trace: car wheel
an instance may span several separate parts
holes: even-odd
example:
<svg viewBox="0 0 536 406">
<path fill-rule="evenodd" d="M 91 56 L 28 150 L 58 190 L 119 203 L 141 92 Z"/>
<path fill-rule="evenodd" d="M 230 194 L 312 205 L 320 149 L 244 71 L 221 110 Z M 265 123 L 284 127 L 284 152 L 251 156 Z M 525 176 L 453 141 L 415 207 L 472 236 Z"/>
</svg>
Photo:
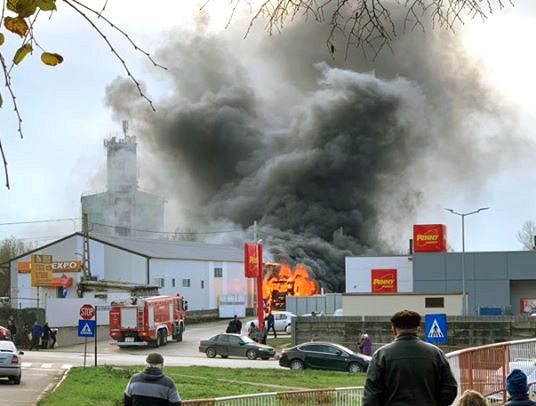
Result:
<svg viewBox="0 0 536 406">
<path fill-rule="evenodd" d="M 262 358 L 262 360 L 269 360 L 269 357 L 268 356 L 264 356 L 260 358 Z"/>
<path fill-rule="evenodd" d="M 12 384 L 18 385 L 20 384 L 22 375 L 21 373 L 19 376 L 14 377 L 10 377 L 10 380 L 14 383 Z"/>
<path fill-rule="evenodd" d="M 287 334 L 291 334 L 292 330 L 291 325 L 287 325 L 285 329 L 285 331 Z"/>
<path fill-rule="evenodd" d="M 358 363 L 354 362 L 348 365 L 348 372 L 355 373 L 363 372 L 362 371 L 363 369 L 362 368 Z"/>
<path fill-rule="evenodd" d="M 293 370 L 302 370 L 305 368 L 304 363 L 300 360 L 292 360 L 290 364 L 290 369 Z"/>
<path fill-rule="evenodd" d="M 206 349 L 206 354 L 208 358 L 214 358 L 216 355 L 216 350 L 214 348 L 210 347 Z"/>
<path fill-rule="evenodd" d="M 257 358 L 257 354 L 255 350 L 253 349 L 249 349 L 246 353 L 247 358 L 251 360 L 255 360 Z"/>
</svg>

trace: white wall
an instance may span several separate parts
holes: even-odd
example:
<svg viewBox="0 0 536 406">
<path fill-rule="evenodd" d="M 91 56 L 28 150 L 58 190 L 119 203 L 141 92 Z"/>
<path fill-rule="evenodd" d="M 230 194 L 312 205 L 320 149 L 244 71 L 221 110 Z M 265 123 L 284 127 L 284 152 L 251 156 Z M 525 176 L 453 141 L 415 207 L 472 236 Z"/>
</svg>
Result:
<svg viewBox="0 0 536 406">
<path fill-rule="evenodd" d="M 150 266 L 151 284 L 155 278 L 164 278 L 165 286 L 159 290 L 162 295 L 173 295 L 180 293 L 189 301 L 189 310 L 218 309 L 218 299 L 220 295 L 232 295 L 237 294 L 248 295 L 248 281 L 244 276 L 243 263 L 181 260 L 151 259 Z M 222 278 L 214 278 L 214 268 L 222 268 Z M 183 287 L 183 279 L 190 279 L 190 287 Z M 171 285 L 175 278 L 175 288 Z M 201 283 L 203 280 L 203 288 Z"/>
<path fill-rule="evenodd" d="M 103 244 L 101 244 L 102 250 L 102 259 L 98 259 L 101 261 L 104 271 L 104 279 L 108 280 L 128 282 L 141 284 L 152 283 L 152 281 L 147 281 L 147 258 Z"/>
<path fill-rule="evenodd" d="M 209 261 L 203 261 L 176 260 L 160 259 L 150 259 L 150 275 L 151 279 L 150 283 L 153 284 L 155 278 L 164 278 L 165 282 L 164 286 L 160 290 L 160 294 L 165 295 L 175 295 L 179 293 L 184 296 L 189 303 L 189 310 L 209 309 L 209 289 L 208 285 L 209 273 Z M 184 287 L 182 281 L 186 279 L 190 279 L 190 287 Z M 175 279 L 175 287 L 172 286 L 173 279 Z M 203 288 L 200 286 L 203 280 Z"/>
<path fill-rule="evenodd" d="M 387 257 L 346 257 L 345 265 L 346 283 L 346 293 L 358 292 L 363 293 L 367 293 L 372 292 L 371 283 L 371 269 L 397 269 L 397 287 L 398 292 L 413 292 L 413 264 L 408 256 L 389 256 Z"/>
<path fill-rule="evenodd" d="M 384 294 L 343 294 L 342 301 L 344 316 L 391 316 L 395 313 L 403 309 L 409 309 L 417 312 L 424 316 L 425 314 L 442 313 L 453 316 L 462 314 L 462 294 L 442 294 L 438 293 L 422 294 Z M 432 298 L 440 297 L 444 298 L 444 307 L 440 308 L 429 308 L 425 307 L 425 298 Z"/>
</svg>

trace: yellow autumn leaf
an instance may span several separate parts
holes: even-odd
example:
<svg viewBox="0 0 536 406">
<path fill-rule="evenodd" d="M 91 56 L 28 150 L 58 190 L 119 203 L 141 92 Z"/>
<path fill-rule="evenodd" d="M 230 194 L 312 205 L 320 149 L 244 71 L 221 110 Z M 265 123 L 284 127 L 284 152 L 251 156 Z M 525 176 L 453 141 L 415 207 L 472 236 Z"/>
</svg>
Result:
<svg viewBox="0 0 536 406">
<path fill-rule="evenodd" d="M 18 17 L 14 18 L 10 17 L 5 17 L 4 20 L 4 24 L 6 28 L 10 31 L 19 35 L 22 37 L 28 32 L 28 26 L 26 22 L 23 18 Z"/>
<path fill-rule="evenodd" d="M 5 40 L 4 34 L 2 33 L 0 33 L 0 46 L 4 44 Z"/>
<path fill-rule="evenodd" d="M 56 10 L 56 0 L 37 0 L 37 5 L 41 10 L 46 11 L 51 11 Z"/>
<path fill-rule="evenodd" d="M 24 18 L 33 15 L 36 11 L 37 9 L 36 0 L 17 0 L 16 9 L 17 14 L 18 12 L 18 17 Z"/>
<path fill-rule="evenodd" d="M 16 12 L 17 11 L 16 7 L 17 7 L 18 0 L 7 0 L 7 9 L 11 11 Z"/>
<path fill-rule="evenodd" d="M 53 53 L 43 52 L 41 56 L 41 59 L 44 64 L 51 66 L 55 66 L 63 62 L 63 57 L 57 53 Z"/>
<path fill-rule="evenodd" d="M 25 57 L 28 53 L 32 52 L 33 49 L 30 43 L 26 43 L 17 50 L 13 58 L 13 62 L 18 65 Z"/>
</svg>

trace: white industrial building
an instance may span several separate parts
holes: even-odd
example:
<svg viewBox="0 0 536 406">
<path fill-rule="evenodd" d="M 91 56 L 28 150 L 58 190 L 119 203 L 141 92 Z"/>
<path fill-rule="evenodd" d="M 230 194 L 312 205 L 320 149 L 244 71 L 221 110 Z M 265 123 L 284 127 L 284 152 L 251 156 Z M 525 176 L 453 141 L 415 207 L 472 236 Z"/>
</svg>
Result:
<svg viewBox="0 0 536 406">
<path fill-rule="evenodd" d="M 94 234 L 90 234 L 89 243 L 90 273 L 93 279 L 142 285 L 155 285 L 160 287 L 160 294 L 169 295 L 182 294 L 188 301 L 190 310 L 218 309 L 220 297 L 226 297 L 230 295 L 240 295 L 244 297 L 246 306 L 251 306 L 253 286 L 252 281 L 244 277 L 243 250 L 234 247 L 194 242 L 147 239 Z M 71 302 L 78 304 L 80 297 L 108 302 L 118 295 L 112 292 L 82 292 L 79 285 L 82 278 L 81 262 L 84 245 L 83 234 L 75 233 L 14 258 L 9 263 L 11 279 L 11 299 L 13 307 L 21 308 L 32 307 L 47 308 L 47 302 L 56 302 L 53 308 L 58 309 L 58 301 L 65 301 L 65 309 L 69 308 Z M 30 259 L 32 255 L 52 255 L 53 267 L 53 277 L 47 286 L 31 287 Z"/>
<path fill-rule="evenodd" d="M 385 291 L 385 293 L 406 292 L 413 292 L 413 265 L 411 256 L 403 255 L 397 256 L 372 256 L 346 257 L 345 271 L 346 281 L 346 293 L 373 293 L 375 288 L 374 283 L 374 274 L 387 274 L 391 271 L 390 279 L 395 281 L 395 284 Z"/>
</svg>

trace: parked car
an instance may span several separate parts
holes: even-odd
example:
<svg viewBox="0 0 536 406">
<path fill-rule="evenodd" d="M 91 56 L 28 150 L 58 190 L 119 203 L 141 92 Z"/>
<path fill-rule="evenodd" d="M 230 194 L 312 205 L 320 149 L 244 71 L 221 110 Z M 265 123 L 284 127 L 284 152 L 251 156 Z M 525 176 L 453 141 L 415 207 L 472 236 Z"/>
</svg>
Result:
<svg viewBox="0 0 536 406">
<path fill-rule="evenodd" d="M 267 360 L 271 357 L 275 356 L 275 351 L 273 347 L 257 343 L 248 337 L 237 334 L 230 334 L 226 333 L 217 335 L 207 340 L 200 340 L 199 351 L 206 354 L 207 358 L 213 358 L 217 355 L 219 355 L 223 358 L 227 358 L 229 356 L 246 357 L 251 360 L 253 360 L 259 357 L 264 360 Z"/>
<path fill-rule="evenodd" d="M 286 332 L 290 335 L 291 331 L 292 319 L 297 316 L 290 312 L 284 311 L 275 311 L 271 313 L 274 315 L 274 326 L 276 331 Z M 249 331 L 250 326 L 252 323 L 257 326 L 258 322 L 256 319 L 246 323 L 246 332 Z"/>
<path fill-rule="evenodd" d="M 339 309 L 336 309 L 333 315 L 334 316 L 344 316 L 344 312 L 342 308 L 337 308 Z"/>
<path fill-rule="evenodd" d="M 279 359 L 279 366 L 286 367 L 295 370 L 301 370 L 306 368 L 317 369 L 325 369 L 342 371 L 346 371 L 354 373 L 366 371 L 372 357 L 361 354 L 357 354 L 345 347 L 337 344 L 326 342 L 315 342 L 305 343 L 283 350 Z"/>
<path fill-rule="evenodd" d="M 20 384 L 22 375 L 21 368 L 21 357 L 24 353 L 17 350 L 13 342 L 9 341 L 0 341 L 0 377 L 8 377 L 10 381 L 17 385 Z"/>
</svg>

